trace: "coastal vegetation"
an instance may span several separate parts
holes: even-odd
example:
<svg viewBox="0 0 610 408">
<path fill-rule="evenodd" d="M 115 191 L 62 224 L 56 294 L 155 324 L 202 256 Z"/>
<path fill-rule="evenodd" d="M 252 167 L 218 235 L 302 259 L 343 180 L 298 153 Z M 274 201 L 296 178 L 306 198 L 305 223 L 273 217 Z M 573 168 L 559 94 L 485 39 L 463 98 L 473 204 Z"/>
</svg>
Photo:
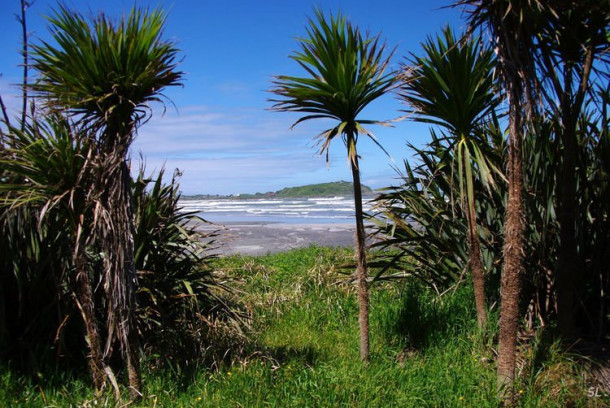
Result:
<svg viewBox="0 0 610 408">
<path fill-rule="evenodd" d="M 279 190 L 277 196 L 336 195 L 348 187 L 354 194 L 356 229 L 355 249 L 310 247 L 261 257 L 213 256 L 218 233 L 196 228 L 203 220 L 181 209 L 177 174 L 164 182 L 164 173 L 130 172 L 128 154 L 135 132 L 149 119 L 149 103 L 163 101 L 162 89 L 181 83 L 177 47 L 163 38 L 164 12 L 136 10 L 116 21 L 104 15 L 88 19 L 62 5 L 49 19 L 55 42 L 29 46 L 24 33 L 24 109 L 13 124 L 2 104 L 0 150 L 0 406 L 93 406 L 97 405 L 180 406 L 607 406 L 610 402 L 608 335 L 610 316 L 610 155 L 608 62 L 610 14 L 608 2 L 462 0 L 455 3 L 467 11 L 469 28 L 460 35 L 448 27 L 424 41 L 422 55 L 412 54 L 397 73 L 386 70 L 392 56 L 378 37 L 365 35 L 342 14 L 327 15 L 317 9 L 293 58 L 306 72 L 306 77 L 277 76 L 272 85 L 274 110 L 303 114 L 295 123 L 318 118 L 334 119 L 333 127 L 314 137 L 326 158 L 333 140 L 342 139 L 354 181 Z M 399 184 L 380 190 L 370 214 L 363 213 L 357 140 L 363 135 L 377 141 L 365 126 L 388 123 L 358 118 L 365 106 L 392 90 L 407 104 L 408 117 L 431 125 L 429 144 L 412 147 L 416 160 L 405 161 Z M 34 68 L 37 79 L 28 83 L 27 66 Z M 26 33 L 24 0 L 20 20 Z M 365 248 L 366 233 L 373 245 Z"/>
<path fill-rule="evenodd" d="M 349 248 L 325 248 L 313 246 L 281 253 L 256 257 L 233 256 L 216 259 L 209 265 L 226 281 L 230 280 L 235 289 L 231 297 L 250 315 L 251 323 L 235 341 L 225 345 L 232 359 L 220 363 L 215 369 L 202 366 L 186 373 L 177 369 L 162 370 L 154 366 L 143 369 L 143 401 L 131 406 L 204 406 L 208 407 L 263 406 L 301 407 L 306 406 L 339 406 L 362 407 L 406 406 L 498 407 L 495 394 L 493 353 L 488 344 L 477 343 L 478 331 L 472 288 L 466 281 L 441 297 L 415 280 L 384 283 L 371 287 L 371 363 L 364 367 L 360 361 L 358 339 L 357 305 L 354 286 L 349 283 L 349 270 L 343 272 L 336 266 L 349 262 L 354 256 Z M 523 373 L 517 385 L 520 406 L 528 407 L 603 406 L 605 399 L 587 397 L 596 391 L 588 372 L 579 370 L 577 356 L 565 352 L 545 334 L 533 340 L 534 348 L 525 347 L 519 350 Z M 12 371 L 0 371 L 0 406 L 93 406 L 96 399 L 85 378 L 66 374 L 29 380 Z M 97 403 L 113 406 L 113 395 L 104 395 Z M 492 334 L 496 334 L 497 326 L 491 325 Z M 492 311 L 490 320 L 497 318 Z"/>
</svg>

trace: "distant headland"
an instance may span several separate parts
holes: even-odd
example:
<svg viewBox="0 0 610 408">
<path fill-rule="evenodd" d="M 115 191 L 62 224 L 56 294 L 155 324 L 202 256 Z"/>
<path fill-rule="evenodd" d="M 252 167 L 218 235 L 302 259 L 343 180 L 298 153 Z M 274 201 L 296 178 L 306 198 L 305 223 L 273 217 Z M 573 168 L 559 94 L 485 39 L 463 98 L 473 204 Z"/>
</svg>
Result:
<svg viewBox="0 0 610 408">
<path fill-rule="evenodd" d="M 182 198 L 187 200 L 196 199 L 226 198 L 252 199 L 273 197 L 280 198 L 296 198 L 319 197 L 353 196 L 353 183 L 345 181 L 313 184 L 295 187 L 287 187 L 278 191 L 261 193 L 249 194 L 244 193 L 231 195 L 208 195 L 204 194 L 194 195 L 183 195 Z M 362 185 L 362 192 L 363 196 L 369 196 L 375 193 L 369 186 Z"/>
</svg>

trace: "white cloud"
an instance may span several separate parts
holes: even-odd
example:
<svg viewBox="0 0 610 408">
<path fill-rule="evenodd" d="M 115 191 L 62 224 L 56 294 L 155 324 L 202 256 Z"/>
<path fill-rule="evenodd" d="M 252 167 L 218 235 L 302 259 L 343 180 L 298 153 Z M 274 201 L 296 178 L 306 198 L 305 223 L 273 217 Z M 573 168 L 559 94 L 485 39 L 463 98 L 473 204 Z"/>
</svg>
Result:
<svg viewBox="0 0 610 408">
<path fill-rule="evenodd" d="M 217 90 L 225 94 L 233 95 L 238 94 L 247 94 L 253 91 L 252 87 L 248 84 L 240 81 L 232 80 L 231 81 L 227 81 L 216 84 L 215 87 Z"/>
<path fill-rule="evenodd" d="M 201 155 L 249 153 L 263 151 L 281 151 L 288 146 L 305 146 L 315 131 L 302 127 L 290 130 L 291 122 L 263 110 L 224 107 L 220 110 L 203 107 L 190 107 L 177 114 L 169 110 L 165 115 L 156 115 L 141 128 L 135 146 L 151 155 L 190 155 L 195 153 Z"/>
<path fill-rule="evenodd" d="M 266 111 L 247 108 L 215 108 L 194 106 L 180 109 L 180 114 L 168 110 L 165 115 L 156 115 L 147 123 L 143 125 L 132 148 L 132 156 L 137 159 L 138 152 L 143 153 L 148 170 L 159 169 L 164 165 L 170 175 L 173 168 L 179 168 L 183 173 L 180 186 L 186 194 L 206 193 L 215 194 L 228 194 L 242 192 L 273 191 L 289 185 L 306 184 L 349 177 L 344 158 L 333 156 L 343 150 L 334 149 L 330 169 L 326 170 L 325 158 L 317 156 L 310 139 L 321 131 L 305 123 L 290 131 L 293 118 L 289 115 L 280 115 Z"/>
</svg>

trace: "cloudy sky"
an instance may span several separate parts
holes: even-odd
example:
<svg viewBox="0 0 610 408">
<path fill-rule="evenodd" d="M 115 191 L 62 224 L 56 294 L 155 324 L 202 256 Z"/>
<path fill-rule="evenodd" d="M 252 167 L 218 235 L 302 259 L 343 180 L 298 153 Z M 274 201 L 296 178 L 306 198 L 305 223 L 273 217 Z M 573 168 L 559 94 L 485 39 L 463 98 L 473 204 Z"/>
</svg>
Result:
<svg viewBox="0 0 610 408">
<path fill-rule="evenodd" d="M 226 194 L 274 191 L 284 187 L 351 179 L 343 144 L 338 138 L 332 145 L 329 165 L 318 153 L 312 138 L 332 124 L 327 121 L 303 123 L 290 130 L 291 125 L 299 116 L 270 111 L 269 92 L 274 75 L 302 75 L 303 71 L 288 56 L 298 48 L 296 38 L 304 35 L 306 23 L 316 5 L 328 12 L 341 11 L 362 30 L 381 35 L 391 49 L 396 47 L 391 69 L 396 69 L 411 53 L 420 53 L 420 44 L 428 35 L 436 35 L 446 23 L 460 31 L 465 25 L 459 10 L 448 8 L 450 0 L 342 0 L 244 0 L 240 1 L 176 0 L 172 1 L 66 0 L 68 7 L 78 9 L 88 16 L 103 11 L 112 16 L 119 16 L 136 4 L 141 7 L 161 7 L 168 12 L 165 37 L 175 41 L 181 51 L 181 69 L 185 74 L 184 86 L 166 90 L 165 94 L 174 103 L 155 107 L 153 117 L 140 130 L 131 152 L 135 163 L 143 156 L 149 173 L 164 166 L 169 174 L 176 168 L 182 172 L 180 183 L 184 194 Z M 396 124 L 393 128 L 370 127 L 390 155 L 389 159 L 373 142 L 360 138 L 362 183 L 378 189 L 396 182 L 397 174 L 394 167 L 401 168 L 404 160 L 410 157 L 407 142 L 421 147 L 428 139 L 428 129 L 407 120 Z M 0 46 L 0 93 L 13 114 L 17 114 L 19 105 L 18 92 L 14 85 L 20 82 L 20 28 L 15 17 L 19 10 L 19 0 L 0 0 L 4 8 L 0 16 L 3 38 Z M 50 14 L 57 2 L 53 0 L 35 0 L 29 9 L 27 20 L 31 43 L 50 38 L 44 16 Z M 403 106 L 392 94 L 375 101 L 360 118 L 382 120 L 400 117 Z"/>
</svg>

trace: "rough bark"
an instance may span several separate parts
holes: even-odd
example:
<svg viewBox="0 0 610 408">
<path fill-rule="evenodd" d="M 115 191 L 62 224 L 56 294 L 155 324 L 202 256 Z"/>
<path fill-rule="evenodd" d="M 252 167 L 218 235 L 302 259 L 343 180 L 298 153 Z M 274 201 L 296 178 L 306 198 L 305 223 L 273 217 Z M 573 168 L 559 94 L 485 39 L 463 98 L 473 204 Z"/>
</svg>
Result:
<svg viewBox="0 0 610 408">
<path fill-rule="evenodd" d="M 487 324 L 487 316 L 485 292 L 485 271 L 480 256 L 480 242 L 476 220 L 476 213 L 473 201 L 469 200 L 467 215 L 468 220 L 468 234 L 469 264 L 472 276 L 474 291 L 478 327 L 480 331 L 485 328 Z"/>
<path fill-rule="evenodd" d="M 92 287 L 87 269 L 87 260 L 84 252 L 85 250 L 83 243 L 78 242 L 80 239 L 80 228 L 79 228 L 75 250 L 74 261 L 76 271 L 75 282 L 75 298 L 82 317 L 85 328 L 86 341 L 89 349 L 88 362 L 94 388 L 98 392 L 104 388 L 106 380 L 105 366 L 103 359 L 99 329 L 95 315 L 95 307 Z"/>
<path fill-rule="evenodd" d="M 104 215 L 99 218 L 96 226 L 105 257 L 104 288 L 107 300 L 107 335 L 104 355 L 108 356 L 113 353 L 114 345 L 118 345 L 127 373 L 131 399 L 141 398 L 141 378 L 138 354 L 139 349 L 134 314 L 136 306 L 135 293 L 137 282 L 134 258 L 133 228 L 134 228 L 129 167 L 126 156 L 131 140 L 131 127 L 122 125 L 126 120 L 115 119 L 110 120 L 106 130 L 99 169 L 100 207 L 99 212 Z"/>
<path fill-rule="evenodd" d="M 514 402 L 514 393 L 513 384 L 515 376 L 516 350 L 517 339 L 519 328 L 519 308 L 524 255 L 524 223 L 522 151 L 523 129 L 522 109 L 519 98 L 513 94 L 513 99 L 510 104 L 509 129 L 509 155 L 508 172 L 509 186 L 507 207 L 505 216 L 504 239 L 504 262 L 501 283 L 501 301 L 497 372 L 500 395 L 506 404 L 512 406 Z"/>
<path fill-rule="evenodd" d="M 136 276 L 134 261 L 133 225 L 133 217 L 131 209 L 131 196 L 129 170 L 124 158 L 114 157 L 121 162 L 118 166 L 110 165 L 112 171 L 108 173 L 108 190 L 111 194 L 105 204 L 109 215 L 112 220 L 112 228 L 106 231 L 107 235 L 107 252 L 109 256 L 108 275 L 105 287 L 107 292 L 108 302 L 108 324 L 107 353 L 111 352 L 112 348 L 111 344 L 117 341 L 119 345 L 127 371 L 131 398 L 140 398 L 141 379 L 137 355 L 138 351 L 134 320 Z"/>
<path fill-rule="evenodd" d="M 135 266 L 134 229 L 134 221 L 130 170 L 127 162 L 124 158 L 121 165 L 123 195 L 125 202 L 123 202 L 126 222 L 123 239 L 123 243 L 125 247 L 124 269 L 126 274 L 125 278 L 127 287 L 127 309 L 124 316 L 126 320 L 125 335 L 124 341 L 126 346 L 125 354 L 126 358 L 130 391 L 130 397 L 133 399 L 141 399 L 142 384 L 140 367 L 138 355 L 139 349 L 139 340 L 135 325 L 135 319 L 137 276 Z"/>
<path fill-rule="evenodd" d="M 479 330 L 483 330 L 487 325 L 487 307 L 485 299 L 485 269 L 481 260 L 481 245 L 477 231 L 476 220 L 469 220 L 468 237 L 468 249 L 470 253 L 468 255 L 468 261 L 472 275 L 472 283 L 474 287 L 474 298 L 477 311 L 477 322 Z"/>
<path fill-rule="evenodd" d="M 353 179 L 354 197 L 356 225 L 355 250 L 357 261 L 356 276 L 358 288 L 359 317 L 360 337 L 360 356 L 362 361 L 366 363 L 370 360 L 369 321 L 369 295 L 368 291 L 366 253 L 365 232 L 363 219 L 362 196 L 357 154 L 354 150 L 354 157 L 351 161 L 351 167 Z"/>
</svg>

